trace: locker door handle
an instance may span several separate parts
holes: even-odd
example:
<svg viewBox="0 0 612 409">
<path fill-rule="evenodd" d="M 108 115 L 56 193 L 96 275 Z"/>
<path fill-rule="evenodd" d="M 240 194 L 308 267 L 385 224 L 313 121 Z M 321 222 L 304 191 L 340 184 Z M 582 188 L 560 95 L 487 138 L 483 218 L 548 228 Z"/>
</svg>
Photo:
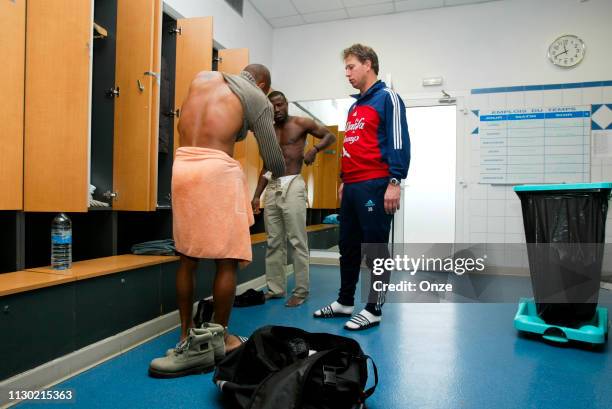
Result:
<svg viewBox="0 0 612 409">
<path fill-rule="evenodd" d="M 168 111 L 165 115 L 169 117 L 179 117 L 180 115 L 180 110 L 178 109 L 174 110 L 174 111 L 172 110 Z"/>
<path fill-rule="evenodd" d="M 118 192 L 114 192 L 108 191 L 104 193 L 103 192 L 103 196 L 107 199 L 112 200 L 118 200 Z"/>
<path fill-rule="evenodd" d="M 106 91 L 106 96 L 110 98 L 117 97 L 121 96 L 120 95 L 120 88 L 118 87 L 114 88 L 112 88 Z"/>
<path fill-rule="evenodd" d="M 154 72 L 150 71 L 147 71 L 143 73 L 145 74 L 143 75 L 147 75 L 152 76 L 156 79 L 157 84 L 160 85 L 161 83 L 161 78 L 159 73 Z"/>
</svg>

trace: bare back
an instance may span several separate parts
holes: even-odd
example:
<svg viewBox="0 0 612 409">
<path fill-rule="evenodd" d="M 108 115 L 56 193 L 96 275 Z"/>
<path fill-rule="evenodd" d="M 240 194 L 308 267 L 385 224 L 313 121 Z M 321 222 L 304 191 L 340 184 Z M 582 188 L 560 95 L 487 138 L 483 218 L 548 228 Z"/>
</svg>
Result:
<svg viewBox="0 0 612 409">
<path fill-rule="evenodd" d="M 187 97 L 182 106 L 178 128 L 181 147 L 188 146 L 209 148 L 223 151 L 233 157 L 234 144 L 236 140 L 236 136 L 242 128 L 244 119 L 244 114 L 241 101 L 231 90 L 221 74 L 217 72 L 200 72 L 191 84 Z"/>
</svg>

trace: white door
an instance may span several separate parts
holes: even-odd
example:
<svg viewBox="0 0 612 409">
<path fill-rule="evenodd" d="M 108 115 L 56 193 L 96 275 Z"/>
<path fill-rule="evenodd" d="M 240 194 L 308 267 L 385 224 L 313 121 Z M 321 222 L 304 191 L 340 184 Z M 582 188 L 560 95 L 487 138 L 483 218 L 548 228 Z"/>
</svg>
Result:
<svg viewBox="0 0 612 409">
<path fill-rule="evenodd" d="M 456 203 L 461 201 L 456 199 L 457 173 L 457 107 L 452 105 L 414 106 L 418 101 L 411 103 L 407 101 L 407 117 L 411 146 L 411 161 L 407 179 L 403 181 L 401 208 L 394 220 L 394 238 L 396 243 L 454 243 L 456 235 Z"/>
</svg>

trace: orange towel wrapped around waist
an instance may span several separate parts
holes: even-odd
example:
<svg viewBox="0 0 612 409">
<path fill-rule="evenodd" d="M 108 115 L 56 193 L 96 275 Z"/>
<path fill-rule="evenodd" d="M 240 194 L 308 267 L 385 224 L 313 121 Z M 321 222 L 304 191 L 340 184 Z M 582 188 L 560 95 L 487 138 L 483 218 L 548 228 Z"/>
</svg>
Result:
<svg viewBox="0 0 612 409">
<path fill-rule="evenodd" d="M 172 203 L 174 239 L 177 251 L 191 257 L 214 259 L 235 259 L 248 262 L 252 261 L 252 252 L 249 228 L 254 222 L 249 193 L 244 173 L 239 162 L 220 150 L 196 147 L 181 147 L 176 152 L 172 173 Z"/>
</svg>

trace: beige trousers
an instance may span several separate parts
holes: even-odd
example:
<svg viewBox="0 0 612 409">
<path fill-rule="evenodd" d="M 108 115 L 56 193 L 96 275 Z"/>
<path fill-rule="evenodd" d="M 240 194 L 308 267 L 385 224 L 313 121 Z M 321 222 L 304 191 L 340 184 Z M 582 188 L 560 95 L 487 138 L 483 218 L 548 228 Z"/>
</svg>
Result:
<svg viewBox="0 0 612 409">
<path fill-rule="evenodd" d="M 272 179 L 269 183 L 264 198 L 264 220 L 267 237 L 266 268 L 266 278 L 269 291 L 274 296 L 285 296 L 287 283 L 286 275 L 287 251 L 287 239 L 293 249 L 293 263 L 296 286 L 292 293 L 295 297 L 306 298 L 309 293 L 309 253 L 306 226 L 307 193 L 305 182 L 299 174 L 287 185 L 283 187 L 278 179 Z"/>
</svg>

